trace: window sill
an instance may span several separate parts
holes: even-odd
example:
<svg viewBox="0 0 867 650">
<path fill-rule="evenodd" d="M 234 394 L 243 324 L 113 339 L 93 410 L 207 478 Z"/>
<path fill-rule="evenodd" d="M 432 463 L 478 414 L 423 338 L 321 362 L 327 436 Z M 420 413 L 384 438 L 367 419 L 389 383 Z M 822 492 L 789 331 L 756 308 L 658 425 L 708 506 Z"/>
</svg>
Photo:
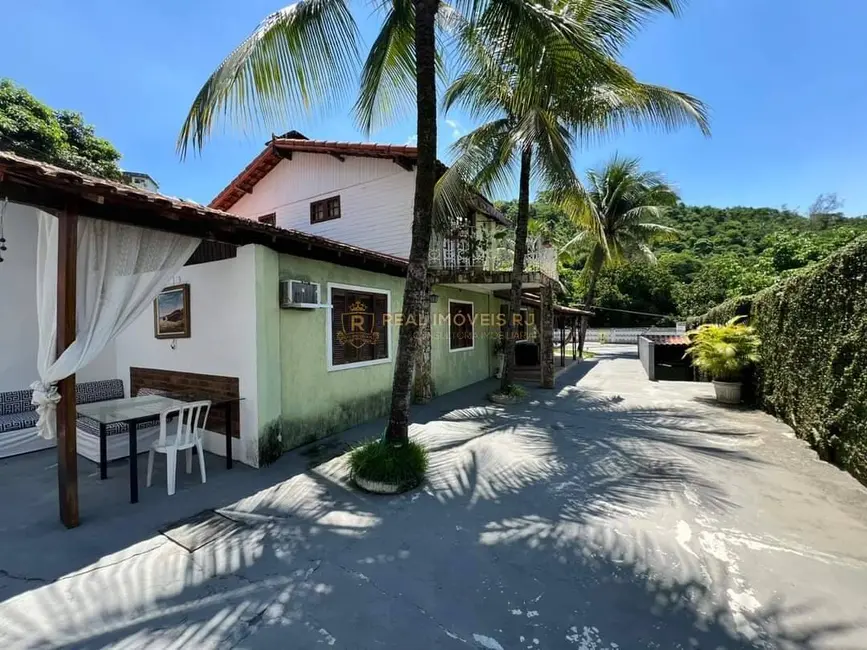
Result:
<svg viewBox="0 0 867 650">
<path fill-rule="evenodd" d="M 327 372 L 339 371 L 366 367 L 391 363 L 393 362 L 393 358 L 389 357 L 388 358 L 366 361 L 336 365 L 328 364 Z"/>
</svg>

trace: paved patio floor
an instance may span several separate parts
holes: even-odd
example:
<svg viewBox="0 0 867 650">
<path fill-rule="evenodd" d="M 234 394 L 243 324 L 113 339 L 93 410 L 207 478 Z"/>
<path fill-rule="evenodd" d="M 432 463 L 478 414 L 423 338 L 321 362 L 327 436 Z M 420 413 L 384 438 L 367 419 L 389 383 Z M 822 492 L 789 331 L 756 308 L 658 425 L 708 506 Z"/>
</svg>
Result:
<svg viewBox="0 0 867 650">
<path fill-rule="evenodd" d="M 821 461 L 783 425 L 761 412 L 718 407 L 707 384 L 648 382 L 630 346 L 605 346 L 596 358 L 571 368 L 559 378 L 556 391 L 532 390 L 528 403 L 504 409 L 483 403 L 489 382 L 443 398 L 417 410 L 413 434 L 432 448 L 430 478 L 421 490 L 395 497 L 374 497 L 349 488 L 340 451 L 344 442 L 377 433 L 383 423 L 360 427 L 317 448 L 289 454 L 267 470 L 222 473 L 211 491 L 192 484 L 173 501 L 152 499 L 137 505 L 92 502 L 85 525 L 69 532 L 50 522 L 57 504 L 29 493 L 54 487 L 44 477 L 20 484 L 13 498 L 34 514 L 31 525 L 21 513 L 0 531 L 0 648 L 439 648 L 532 649 L 867 648 L 867 491 L 848 475 Z M 234 522 L 222 536 L 190 552 L 156 532 L 167 522 L 214 506 Z M 0 518 L 11 506 L 4 490 Z"/>
</svg>

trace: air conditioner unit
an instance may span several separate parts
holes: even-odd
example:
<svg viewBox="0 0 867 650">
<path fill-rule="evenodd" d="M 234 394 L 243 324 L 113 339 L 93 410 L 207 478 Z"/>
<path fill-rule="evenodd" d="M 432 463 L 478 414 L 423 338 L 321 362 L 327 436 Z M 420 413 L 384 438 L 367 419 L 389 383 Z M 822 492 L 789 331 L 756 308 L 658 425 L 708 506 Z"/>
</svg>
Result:
<svg viewBox="0 0 867 650">
<path fill-rule="evenodd" d="M 280 280 L 280 307 L 286 309 L 290 308 L 301 309 L 315 309 L 320 307 L 319 300 L 319 284 L 298 280 Z"/>
</svg>

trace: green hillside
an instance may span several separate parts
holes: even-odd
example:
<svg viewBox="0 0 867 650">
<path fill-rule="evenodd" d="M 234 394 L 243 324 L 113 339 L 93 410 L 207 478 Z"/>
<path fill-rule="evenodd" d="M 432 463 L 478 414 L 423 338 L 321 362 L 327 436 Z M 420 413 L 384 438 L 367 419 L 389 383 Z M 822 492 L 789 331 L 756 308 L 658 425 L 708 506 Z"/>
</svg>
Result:
<svg viewBox="0 0 867 650">
<path fill-rule="evenodd" d="M 867 232 L 867 217 L 847 218 L 838 213 L 815 213 L 810 218 L 789 210 L 741 207 L 723 208 L 689 206 L 681 204 L 666 215 L 664 223 L 679 230 L 677 239 L 654 246 L 658 265 L 634 264 L 605 270 L 599 282 L 597 305 L 608 308 L 683 316 L 703 313 L 726 298 L 752 293 L 772 284 L 796 269 L 812 264 Z M 560 248 L 574 236 L 575 229 L 557 208 L 544 202 L 533 204 L 534 227 Z M 561 279 L 567 291 L 566 302 L 577 305 L 582 300 L 584 288 L 582 275 L 585 253 L 579 249 L 561 257 Z M 614 326 L 649 325 L 660 319 L 600 310 L 593 324 Z M 514 216 L 516 205 L 514 201 L 498 204 L 507 216 Z"/>
</svg>

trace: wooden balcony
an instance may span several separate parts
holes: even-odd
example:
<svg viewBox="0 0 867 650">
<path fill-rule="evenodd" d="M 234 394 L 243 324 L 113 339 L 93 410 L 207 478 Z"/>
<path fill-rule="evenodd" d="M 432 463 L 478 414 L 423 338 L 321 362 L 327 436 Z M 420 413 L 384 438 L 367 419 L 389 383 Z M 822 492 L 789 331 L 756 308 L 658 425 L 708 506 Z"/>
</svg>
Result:
<svg viewBox="0 0 867 650">
<path fill-rule="evenodd" d="M 435 233 L 431 246 L 429 260 L 429 271 L 443 284 L 465 284 L 508 285 L 511 281 L 514 253 L 510 247 L 499 245 L 494 241 L 479 240 L 467 237 L 446 237 Z M 558 280 L 557 251 L 554 247 L 543 245 L 539 238 L 531 238 L 528 242 L 528 249 L 525 259 L 523 284 L 530 287 L 554 283 Z"/>
</svg>

